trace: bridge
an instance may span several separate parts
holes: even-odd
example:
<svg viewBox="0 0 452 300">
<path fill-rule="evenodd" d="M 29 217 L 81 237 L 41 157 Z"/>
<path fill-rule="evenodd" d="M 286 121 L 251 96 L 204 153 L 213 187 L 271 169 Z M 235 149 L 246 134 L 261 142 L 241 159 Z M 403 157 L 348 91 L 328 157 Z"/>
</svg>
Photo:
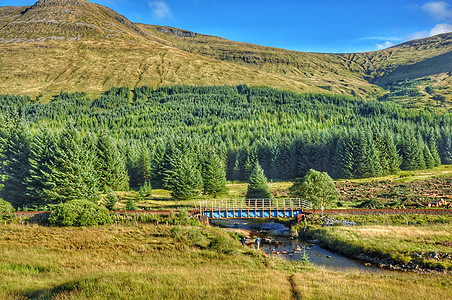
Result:
<svg viewBox="0 0 452 300">
<path fill-rule="evenodd" d="M 210 219 L 250 218 L 297 218 L 298 215 L 304 215 L 303 210 L 307 210 L 312 209 L 312 203 L 306 200 L 298 198 L 278 198 L 274 199 L 244 199 L 214 200 L 208 200 L 199 203 L 195 210 L 199 211 L 201 216 L 204 216 Z"/>
</svg>

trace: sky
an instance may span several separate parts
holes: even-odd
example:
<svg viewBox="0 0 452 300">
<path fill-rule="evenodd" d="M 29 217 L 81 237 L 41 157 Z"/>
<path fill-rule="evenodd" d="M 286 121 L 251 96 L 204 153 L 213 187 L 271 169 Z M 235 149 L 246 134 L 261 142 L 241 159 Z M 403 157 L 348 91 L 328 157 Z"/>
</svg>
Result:
<svg viewBox="0 0 452 300">
<path fill-rule="evenodd" d="M 230 40 L 306 52 L 318 52 L 335 53 L 372 51 L 386 48 L 409 40 L 421 38 L 452 31 L 452 0 L 443 1 L 375 0 L 278 0 L 123 0 L 91 0 L 91 2 L 106 6 L 120 13 L 133 22 L 157 25 L 164 25 L 188 30 L 204 34 L 219 36 Z M 13 5 L 17 6 L 34 4 L 35 0 L 0 0 L 0 6 Z"/>
</svg>

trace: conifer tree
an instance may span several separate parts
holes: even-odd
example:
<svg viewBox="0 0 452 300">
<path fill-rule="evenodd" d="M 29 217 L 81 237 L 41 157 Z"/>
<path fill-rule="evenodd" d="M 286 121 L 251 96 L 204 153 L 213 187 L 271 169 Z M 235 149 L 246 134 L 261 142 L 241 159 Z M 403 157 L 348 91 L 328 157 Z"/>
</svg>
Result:
<svg viewBox="0 0 452 300">
<path fill-rule="evenodd" d="M 99 188 L 107 191 L 110 189 L 120 191 L 128 190 L 128 182 L 129 178 L 127 174 L 125 163 L 113 139 L 104 131 L 101 131 L 98 137 L 96 151 L 97 149 L 96 171 L 98 172 Z"/>
<path fill-rule="evenodd" d="M 441 143 L 440 152 L 441 162 L 444 164 L 452 164 L 452 134 L 449 130 L 449 132 L 443 132 L 441 139 Z"/>
<path fill-rule="evenodd" d="M 376 145 L 379 155 L 380 160 L 380 164 L 382 168 L 382 175 L 396 174 L 399 170 L 401 162 L 401 158 L 398 152 L 396 145 L 394 141 L 394 136 L 387 132 L 383 134 L 376 133 L 375 141 Z"/>
<path fill-rule="evenodd" d="M 436 141 L 434 138 L 430 138 L 427 145 L 433 158 L 434 164 L 434 166 L 437 166 L 441 165 L 441 159 L 439 155 Z"/>
<path fill-rule="evenodd" d="M 428 146 L 429 145 L 424 144 L 423 147 L 423 154 L 425 165 L 426 168 L 429 169 L 433 168 L 435 165 L 435 161 L 432 155 Z"/>
<path fill-rule="evenodd" d="M 41 130 L 34 138 L 31 145 L 30 168 L 30 172 L 29 176 L 26 180 L 28 192 L 27 193 L 31 205 L 43 205 L 48 204 L 49 200 L 45 190 L 50 188 L 50 183 L 49 183 L 51 171 L 50 167 L 53 163 L 55 158 L 56 140 L 49 130 Z"/>
<path fill-rule="evenodd" d="M 341 177 L 346 178 L 354 178 L 355 174 L 355 159 L 354 155 L 356 147 L 355 143 L 355 139 L 353 138 L 351 134 L 347 134 L 342 137 L 339 143 L 338 148 L 337 155 L 339 156 L 338 161 L 340 161 L 340 173 Z"/>
<path fill-rule="evenodd" d="M 93 201 L 97 201 L 99 198 L 96 180 L 98 176 L 94 168 L 96 157 L 96 153 L 92 150 L 96 145 L 89 145 L 87 140 L 84 141 L 79 130 L 74 125 L 70 123 L 65 128 L 59 138 L 54 153 L 54 157 L 51 161 L 47 163 L 43 175 L 47 178 L 46 187 L 44 190 L 50 203 L 62 203 L 76 199 L 83 199 Z"/>
<path fill-rule="evenodd" d="M 27 196 L 27 188 L 25 180 L 30 175 L 30 164 L 29 160 L 30 154 L 30 134 L 24 124 L 17 119 L 15 119 L 11 124 L 10 132 L 5 132 L 6 136 L 4 137 L 1 158 L 1 162 L 0 166 L 1 170 L 3 188 L 1 192 L 1 197 L 10 202 L 13 206 L 18 207 L 26 205 L 28 201 Z"/>
<path fill-rule="evenodd" d="M 425 164 L 423 150 L 423 143 L 420 138 L 416 136 L 413 132 L 406 132 L 403 137 L 400 146 L 400 150 L 403 160 L 402 159 L 401 169 L 406 170 L 410 170 L 421 169 L 425 167 Z"/>
<path fill-rule="evenodd" d="M 150 172 L 151 176 L 151 183 L 153 187 L 158 188 L 162 188 L 163 186 L 163 182 L 165 175 L 165 171 L 167 167 L 167 165 L 165 161 L 165 157 L 166 151 L 165 146 L 161 144 L 159 144 L 156 148 L 153 156 L 151 162 Z"/>
<path fill-rule="evenodd" d="M 207 158 L 206 162 L 205 162 L 202 174 L 203 180 L 203 193 L 215 197 L 218 195 L 227 191 L 226 182 L 226 174 L 224 166 L 222 161 L 219 155 L 215 153 L 211 153 Z"/>
<path fill-rule="evenodd" d="M 189 199 L 199 195 L 199 191 L 202 186 L 202 180 L 201 173 L 197 167 L 197 163 L 194 158 L 192 153 L 182 153 L 177 149 L 170 158 L 170 168 L 166 170 L 164 182 L 165 187 L 170 190 L 173 197 L 181 199 Z"/>
<path fill-rule="evenodd" d="M 246 195 L 246 198 L 250 199 L 261 198 L 271 198 L 272 196 L 269 189 L 268 182 L 263 170 L 257 161 L 254 167 L 249 178 L 249 184 Z"/>
</svg>

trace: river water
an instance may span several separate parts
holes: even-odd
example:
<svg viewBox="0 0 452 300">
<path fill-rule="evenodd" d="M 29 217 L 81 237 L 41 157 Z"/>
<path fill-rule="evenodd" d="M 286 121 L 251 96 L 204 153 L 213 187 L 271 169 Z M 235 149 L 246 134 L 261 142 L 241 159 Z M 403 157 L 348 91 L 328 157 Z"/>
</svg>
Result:
<svg viewBox="0 0 452 300">
<path fill-rule="evenodd" d="M 250 219 L 210 219 L 211 225 L 239 230 L 245 230 L 250 233 L 251 238 L 247 241 L 252 243 L 247 246 L 255 247 L 254 238 L 258 236 L 262 239 L 261 247 L 267 254 L 281 256 L 289 260 L 296 261 L 300 259 L 305 252 L 310 262 L 317 266 L 337 270 L 346 271 L 357 270 L 365 272 L 383 272 L 385 271 L 372 265 L 366 265 L 361 262 L 347 258 L 339 254 L 327 250 L 314 243 L 305 242 L 298 239 L 290 239 L 290 229 L 282 224 L 271 221 L 265 221 Z"/>
</svg>

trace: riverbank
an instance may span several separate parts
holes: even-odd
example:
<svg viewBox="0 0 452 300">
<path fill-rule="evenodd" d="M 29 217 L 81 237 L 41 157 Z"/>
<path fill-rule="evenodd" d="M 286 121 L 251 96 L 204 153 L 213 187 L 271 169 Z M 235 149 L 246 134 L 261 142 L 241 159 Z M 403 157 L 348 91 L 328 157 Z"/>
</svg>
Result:
<svg viewBox="0 0 452 300">
<path fill-rule="evenodd" d="M 0 299 L 263 299 L 427 299 L 441 299 L 452 298 L 452 285 L 450 277 L 436 274 L 425 276 L 410 273 L 372 274 L 357 272 L 340 272 L 304 266 L 298 262 L 290 262 L 270 256 L 251 248 L 241 248 L 240 242 L 232 235 L 218 228 L 200 226 L 160 225 L 140 223 L 133 223 L 83 228 L 61 228 L 31 225 L 8 224 L 0 227 Z"/>
<path fill-rule="evenodd" d="M 402 271 L 411 271 L 421 273 L 441 272 L 451 274 L 452 266 L 452 221 L 452 217 L 442 217 L 442 221 L 446 218 L 445 224 L 433 223 L 426 223 L 422 225 L 371 225 L 349 226 L 333 226 L 323 227 L 319 225 L 310 226 L 309 237 L 315 239 L 324 247 L 353 258 L 373 263 L 380 267 Z M 363 223 L 372 224 L 369 218 L 364 222 L 362 216 L 359 221 L 355 216 L 354 220 Z M 418 216 L 412 218 L 419 220 Z"/>
</svg>

